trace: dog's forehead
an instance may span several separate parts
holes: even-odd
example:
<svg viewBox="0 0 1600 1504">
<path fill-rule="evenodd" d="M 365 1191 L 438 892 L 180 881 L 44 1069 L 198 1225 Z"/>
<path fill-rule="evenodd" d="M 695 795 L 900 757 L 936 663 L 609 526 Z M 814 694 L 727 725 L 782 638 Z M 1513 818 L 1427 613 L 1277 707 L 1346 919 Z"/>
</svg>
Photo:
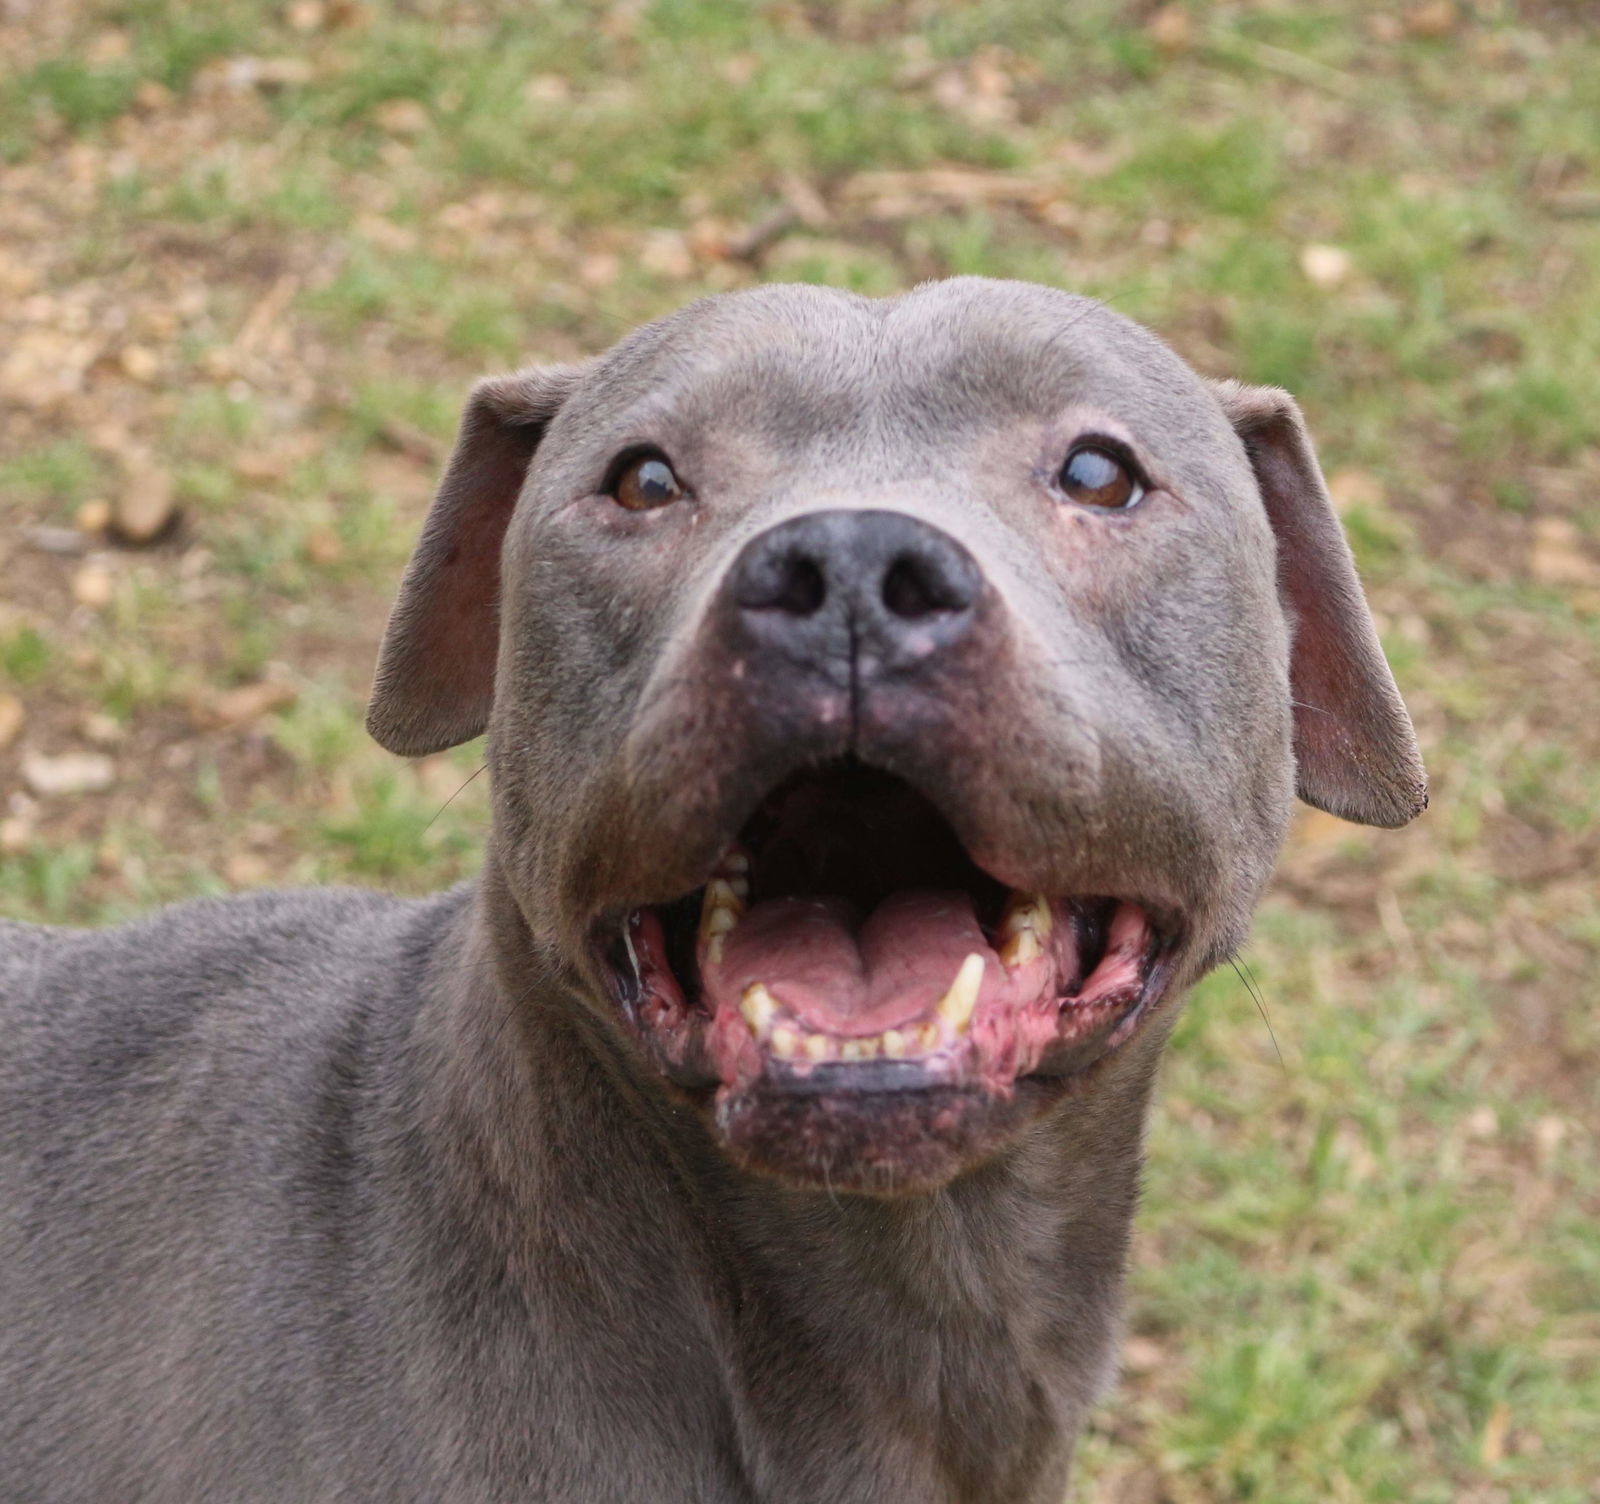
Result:
<svg viewBox="0 0 1600 1504">
<path fill-rule="evenodd" d="M 880 433 L 918 439 L 965 432 L 1017 417 L 1046 417 L 1070 405 L 1094 408 L 1124 423 L 1148 444 L 1192 450 L 1197 443 L 1221 459 L 1233 450 L 1232 433 L 1211 390 L 1180 358 L 1150 332 L 1091 298 L 1030 284 L 960 277 L 880 300 L 815 286 L 778 284 L 704 299 L 625 338 L 599 363 L 584 396 L 615 413 L 643 410 L 713 420 L 723 429 L 742 424 L 794 438 L 868 425 Z M 592 420 L 600 416 L 588 400 L 578 402 Z"/>
</svg>

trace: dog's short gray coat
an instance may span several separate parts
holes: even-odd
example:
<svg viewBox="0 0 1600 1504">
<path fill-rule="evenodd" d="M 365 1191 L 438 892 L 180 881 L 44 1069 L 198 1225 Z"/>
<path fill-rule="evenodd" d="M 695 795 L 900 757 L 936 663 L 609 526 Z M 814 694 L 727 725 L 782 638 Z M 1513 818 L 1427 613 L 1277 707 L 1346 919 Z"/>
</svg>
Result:
<svg viewBox="0 0 1600 1504">
<path fill-rule="evenodd" d="M 850 753 L 914 780 L 998 875 L 1048 891 L 1151 891 L 1183 906 L 1192 938 L 1176 991 L 1237 947 L 1284 830 L 1292 792 L 1348 818 L 1398 825 L 1424 803 L 1422 767 L 1295 406 L 1283 393 L 1204 383 L 1152 336 L 1087 299 L 968 278 L 881 301 L 778 286 L 701 302 L 581 364 L 481 384 L 403 587 L 380 665 L 370 724 L 394 750 L 425 753 L 489 730 L 495 825 L 479 881 L 420 903 L 334 890 L 189 904 L 104 933 L 0 925 L 0 1496 L 14 1504 L 200 1500 L 495 1504 L 517 1501 L 1058 1501 L 1083 1413 L 1110 1377 L 1147 1096 L 1176 1003 L 1001 1150 L 936 1188 L 873 1196 L 780 1182 L 730 1160 L 712 1122 L 663 1085 L 623 1030 L 589 939 L 597 915 L 692 889 L 758 793 L 802 761 Z M 758 532 L 811 509 L 909 511 L 956 537 L 983 570 L 993 602 L 978 658 L 952 658 L 910 734 L 863 683 L 844 721 L 814 722 L 780 668 L 731 676 L 712 627 L 728 561 Z M 1153 494 L 1124 516 L 1093 515 L 1049 490 L 1065 444 L 1086 427 L 1124 440 L 1152 477 Z M 598 492 L 613 455 L 646 441 L 694 479 L 692 503 L 630 514 Z"/>
</svg>

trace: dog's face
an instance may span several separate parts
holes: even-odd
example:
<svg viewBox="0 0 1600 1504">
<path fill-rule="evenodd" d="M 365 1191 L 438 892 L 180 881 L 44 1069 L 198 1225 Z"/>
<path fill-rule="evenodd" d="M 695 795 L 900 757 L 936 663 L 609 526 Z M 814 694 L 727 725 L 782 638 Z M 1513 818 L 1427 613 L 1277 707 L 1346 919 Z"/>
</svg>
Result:
<svg viewBox="0 0 1600 1504">
<path fill-rule="evenodd" d="M 478 390 L 385 642 L 371 725 L 386 746 L 426 753 L 489 729 L 498 862 L 543 962 L 559 966 L 640 1069 L 700 1104 L 737 1160 L 802 1182 L 888 1191 L 936 1184 L 981 1160 L 1074 1088 L 1089 1092 L 1176 993 L 1238 946 L 1282 838 L 1294 791 L 1357 820 L 1399 824 L 1424 802 L 1417 752 L 1294 406 L 1283 394 L 1209 386 L 1148 333 L 1091 301 L 1036 287 L 961 279 L 881 302 L 814 288 L 778 287 L 708 300 L 636 333 L 596 362 L 485 382 Z"/>
</svg>

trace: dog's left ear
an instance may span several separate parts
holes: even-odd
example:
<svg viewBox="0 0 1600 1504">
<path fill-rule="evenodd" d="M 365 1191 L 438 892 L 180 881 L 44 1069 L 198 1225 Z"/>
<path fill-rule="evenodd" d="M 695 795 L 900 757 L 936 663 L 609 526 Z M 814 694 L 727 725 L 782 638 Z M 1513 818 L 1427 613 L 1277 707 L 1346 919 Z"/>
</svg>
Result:
<svg viewBox="0 0 1600 1504">
<path fill-rule="evenodd" d="M 405 756 L 425 756 L 472 739 L 486 729 L 492 705 L 498 641 L 501 547 L 531 460 L 547 426 L 574 389 L 586 368 L 577 365 L 536 368 L 480 381 L 470 395 L 450 459 L 403 578 L 380 651 L 366 725 L 371 735 L 387 749 Z"/>
<path fill-rule="evenodd" d="M 1427 807 L 1426 776 L 1412 724 L 1380 645 L 1348 545 L 1334 509 L 1298 405 L 1286 391 L 1225 382 L 1211 384 L 1227 416 L 1245 446 L 1277 544 L 1279 589 L 1294 633 L 1290 669 L 1298 795 L 1307 803 L 1345 819 L 1386 828 L 1403 825 Z"/>
</svg>

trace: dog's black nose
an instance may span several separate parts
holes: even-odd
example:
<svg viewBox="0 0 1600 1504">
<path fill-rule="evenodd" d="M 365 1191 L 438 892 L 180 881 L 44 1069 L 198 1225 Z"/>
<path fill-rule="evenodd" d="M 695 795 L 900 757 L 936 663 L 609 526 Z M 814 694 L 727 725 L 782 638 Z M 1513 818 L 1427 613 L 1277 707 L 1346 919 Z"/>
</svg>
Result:
<svg viewBox="0 0 1600 1504">
<path fill-rule="evenodd" d="M 982 574 L 969 552 L 951 536 L 914 517 L 893 511 L 840 509 L 798 516 L 754 538 L 741 552 L 729 573 L 727 587 L 747 629 L 759 643 L 813 663 L 855 657 L 872 668 L 907 669 L 968 632 L 983 588 Z"/>
</svg>

